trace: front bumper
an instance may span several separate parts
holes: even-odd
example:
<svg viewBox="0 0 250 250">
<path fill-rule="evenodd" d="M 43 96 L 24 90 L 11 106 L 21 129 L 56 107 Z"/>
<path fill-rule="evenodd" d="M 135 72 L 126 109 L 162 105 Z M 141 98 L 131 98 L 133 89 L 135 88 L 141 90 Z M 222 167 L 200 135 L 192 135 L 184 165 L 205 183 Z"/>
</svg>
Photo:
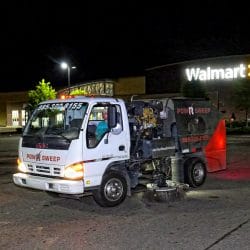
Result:
<svg viewBox="0 0 250 250">
<path fill-rule="evenodd" d="M 84 184 L 82 180 L 71 180 L 55 179 L 37 176 L 27 174 L 23 173 L 17 173 L 13 175 L 13 180 L 16 185 L 31 188 L 59 193 L 68 194 L 82 194 L 84 191 Z"/>
</svg>

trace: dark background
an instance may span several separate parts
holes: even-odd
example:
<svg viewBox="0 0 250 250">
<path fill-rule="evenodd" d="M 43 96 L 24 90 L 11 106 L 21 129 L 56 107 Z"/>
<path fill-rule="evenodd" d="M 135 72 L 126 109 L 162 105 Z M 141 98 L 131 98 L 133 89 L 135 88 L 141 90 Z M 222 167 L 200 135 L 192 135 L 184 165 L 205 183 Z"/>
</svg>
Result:
<svg viewBox="0 0 250 250">
<path fill-rule="evenodd" d="M 177 1 L 173 3 L 169 1 L 158 2 L 153 0 L 148 3 L 140 1 L 67 1 L 42 1 L 21 1 L 2 3 L 0 20 L 1 36 L 1 48 L 0 91 L 32 90 L 42 78 L 51 82 L 52 86 L 58 89 L 67 86 L 67 71 L 63 71 L 59 66 L 63 60 L 78 68 L 71 71 L 71 85 L 79 82 L 103 78 L 112 78 L 120 76 L 134 76 L 144 74 L 145 69 L 155 66 L 195 59 L 249 53 L 250 49 L 249 34 L 250 18 L 247 1 L 238 1 L 231 4 L 227 1 Z"/>
</svg>

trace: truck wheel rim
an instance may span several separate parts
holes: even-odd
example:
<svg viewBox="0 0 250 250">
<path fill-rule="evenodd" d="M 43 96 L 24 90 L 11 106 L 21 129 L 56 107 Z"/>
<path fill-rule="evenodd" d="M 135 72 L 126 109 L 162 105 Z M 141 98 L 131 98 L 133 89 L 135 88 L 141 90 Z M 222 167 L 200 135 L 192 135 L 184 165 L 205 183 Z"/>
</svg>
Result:
<svg viewBox="0 0 250 250">
<path fill-rule="evenodd" d="M 195 182 L 198 183 L 202 181 L 204 177 L 204 171 L 203 164 L 199 163 L 195 164 L 195 165 L 193 169 L 193 177 Z"/>
<path fill-rule="evenodd" d="M 118 179 L 116 178 L 112 178 L 105 184 L 104 191 L 105 198 L 110 201 L 116 201 L 120 199 L 123 193 L 123 186 L 122 182 Z"/>
</svg>

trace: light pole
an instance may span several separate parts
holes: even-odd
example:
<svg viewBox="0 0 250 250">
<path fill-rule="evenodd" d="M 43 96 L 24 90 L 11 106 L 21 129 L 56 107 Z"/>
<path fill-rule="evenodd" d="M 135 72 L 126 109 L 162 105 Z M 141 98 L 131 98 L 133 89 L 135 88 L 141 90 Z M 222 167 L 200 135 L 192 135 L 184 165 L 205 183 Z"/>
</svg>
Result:
<svg viewBox="0 0 250 250">
<path fill-rule="evenodd" d="M 71 66 L 65 62 L 62 62 L 61 65 L 62 70 L 63 69 L 67 69 L 68 73 L 67 71 L 68 75 L 68 87 L 70 90 L 70 71 L 71 69 L 75 69 L 76 67 L 75 66 Z"/>
</svg>

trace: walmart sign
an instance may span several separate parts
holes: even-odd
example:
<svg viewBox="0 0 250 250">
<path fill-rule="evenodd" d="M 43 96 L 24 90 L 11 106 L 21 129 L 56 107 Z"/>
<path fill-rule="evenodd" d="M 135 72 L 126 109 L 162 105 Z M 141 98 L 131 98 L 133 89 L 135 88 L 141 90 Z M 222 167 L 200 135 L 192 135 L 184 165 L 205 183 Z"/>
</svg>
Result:
<svg viewBox="0 0 250 250">
<path fill-rule="evenodd" d="M 240 64 L 234 67 L 218 68 L 209 67 L 205 68 L 196 67 L 198 68 L 186 68 L 185 71 L 186 77 L 188 81 L 197 80 L 203 81 L 218 80 L 226 80 L 243 78 L 250 77 L 250 65 Z"/>
</svg>

